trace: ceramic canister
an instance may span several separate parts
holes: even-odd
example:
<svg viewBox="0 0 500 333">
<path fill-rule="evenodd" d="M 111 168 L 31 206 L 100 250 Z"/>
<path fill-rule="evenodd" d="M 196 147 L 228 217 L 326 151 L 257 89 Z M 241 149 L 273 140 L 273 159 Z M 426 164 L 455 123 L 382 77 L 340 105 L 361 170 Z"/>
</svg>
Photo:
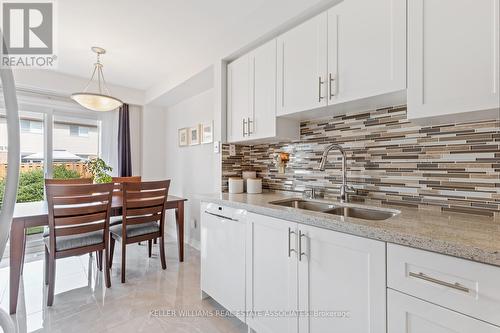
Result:
<svg viewBox="0 0 500 333">
<path fill-rule="evenodd" d="M 250 178 L 246 180 L 247 186 L 247 193 L 252 194 L 257 194 L 262 193 L 262 179 L 260 178 Z"/>
<path fill-rule="evenodd" d="M 243 189 L 244 180 L 241 178 L 229 178 L 228 182 L 229 192 L 230 193 L 232 194 L 243 193 L 244 187 Z"/>
</svg>

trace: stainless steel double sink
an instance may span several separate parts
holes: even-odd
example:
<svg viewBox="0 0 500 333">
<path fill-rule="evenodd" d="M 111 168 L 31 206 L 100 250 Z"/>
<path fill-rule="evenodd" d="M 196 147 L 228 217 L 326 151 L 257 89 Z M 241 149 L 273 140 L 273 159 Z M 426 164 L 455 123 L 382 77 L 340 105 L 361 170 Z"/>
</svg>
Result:
<svg viewBox="0 0 500 333">
<path fill-rule="evenodd" d="M 398 214 L 398 212 L 394 210 L 373 209 L 367 208 L 355 207 L 334 203 L 302 199 L 286 199 L 284 200 L 272 201 L 270 204 L 287 207 L 336 215 L 367 220 L 385 220 Z"/>
</svg>

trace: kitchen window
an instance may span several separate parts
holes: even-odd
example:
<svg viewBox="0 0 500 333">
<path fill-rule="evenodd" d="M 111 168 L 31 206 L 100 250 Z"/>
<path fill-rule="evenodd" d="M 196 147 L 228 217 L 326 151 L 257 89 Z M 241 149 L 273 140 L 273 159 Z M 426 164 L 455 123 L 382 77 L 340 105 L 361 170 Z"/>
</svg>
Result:
<svg viewBox="0 0 500 333">
<path fill-rule="evenodd" d="M 76 125 L 70 125 L 70 134 L 71 136 L 88 137 L 89 135 L 89 127 Z"/>
<path fill-rule="evenodd" d="M 43 134 L 43 123 L 42 121 L 26 119 L 21 119 L 20 122 L 21 131 L 25 133 Z"/>
</svg>

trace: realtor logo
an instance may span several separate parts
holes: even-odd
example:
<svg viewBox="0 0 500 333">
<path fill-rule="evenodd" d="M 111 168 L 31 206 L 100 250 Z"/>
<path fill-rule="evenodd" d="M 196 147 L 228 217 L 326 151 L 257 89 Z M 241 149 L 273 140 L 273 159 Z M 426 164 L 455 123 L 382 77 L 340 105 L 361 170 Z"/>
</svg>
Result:
<svg viewBox="0 0 500 333">
<path fill-rule="evenodd" d="M 53 12 L 53 3 L 3 3 L 3 29 L 5 42 L 3 46 L 4 48 L 3 52 L 11 54 L 52 54 L 53 48 L 52 40 L 53 32 L 53 22 L 52 18 Z"/>
<path fill-rule="evenodd" d="M 3 36 L 1 66 L 13 67 L 36 68 L 54 68 L 54 62 L 57 58 L 54 54 L 54 4 L 52 0 L 48 0 L 35 2 L 24 2 L 13 0 L 8 1 L 2 1 L 1 10 L 2 28 Z"/>
</svg>

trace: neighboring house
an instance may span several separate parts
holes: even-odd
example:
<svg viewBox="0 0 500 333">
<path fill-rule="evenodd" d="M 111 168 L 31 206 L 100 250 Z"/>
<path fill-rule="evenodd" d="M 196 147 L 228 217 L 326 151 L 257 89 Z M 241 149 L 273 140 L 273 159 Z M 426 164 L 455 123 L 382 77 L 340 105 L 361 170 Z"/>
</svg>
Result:
<svg viewBox="0 0 500 333">
<path fill-rule="evenodd" d="M 54 121 L 53 136 L 53 145 L 54 151 L 59 151 L 63 150 L 76 155 L 82 159 L 86 159 L 98 156 L 99 152 L 99 126 L 83 119 L 81 122 L 70 121 L 62 119 Z M 23 158 L 29 155 L 43 153 L 43 121 L 34 117 L 21 117 L 20 125 L 21 129 L 21 157 Z M 4 115 L 0 114 L 0 164 L 7 163 L 7 151 L 8 144 L 6 119 Z"/>
</svg>

